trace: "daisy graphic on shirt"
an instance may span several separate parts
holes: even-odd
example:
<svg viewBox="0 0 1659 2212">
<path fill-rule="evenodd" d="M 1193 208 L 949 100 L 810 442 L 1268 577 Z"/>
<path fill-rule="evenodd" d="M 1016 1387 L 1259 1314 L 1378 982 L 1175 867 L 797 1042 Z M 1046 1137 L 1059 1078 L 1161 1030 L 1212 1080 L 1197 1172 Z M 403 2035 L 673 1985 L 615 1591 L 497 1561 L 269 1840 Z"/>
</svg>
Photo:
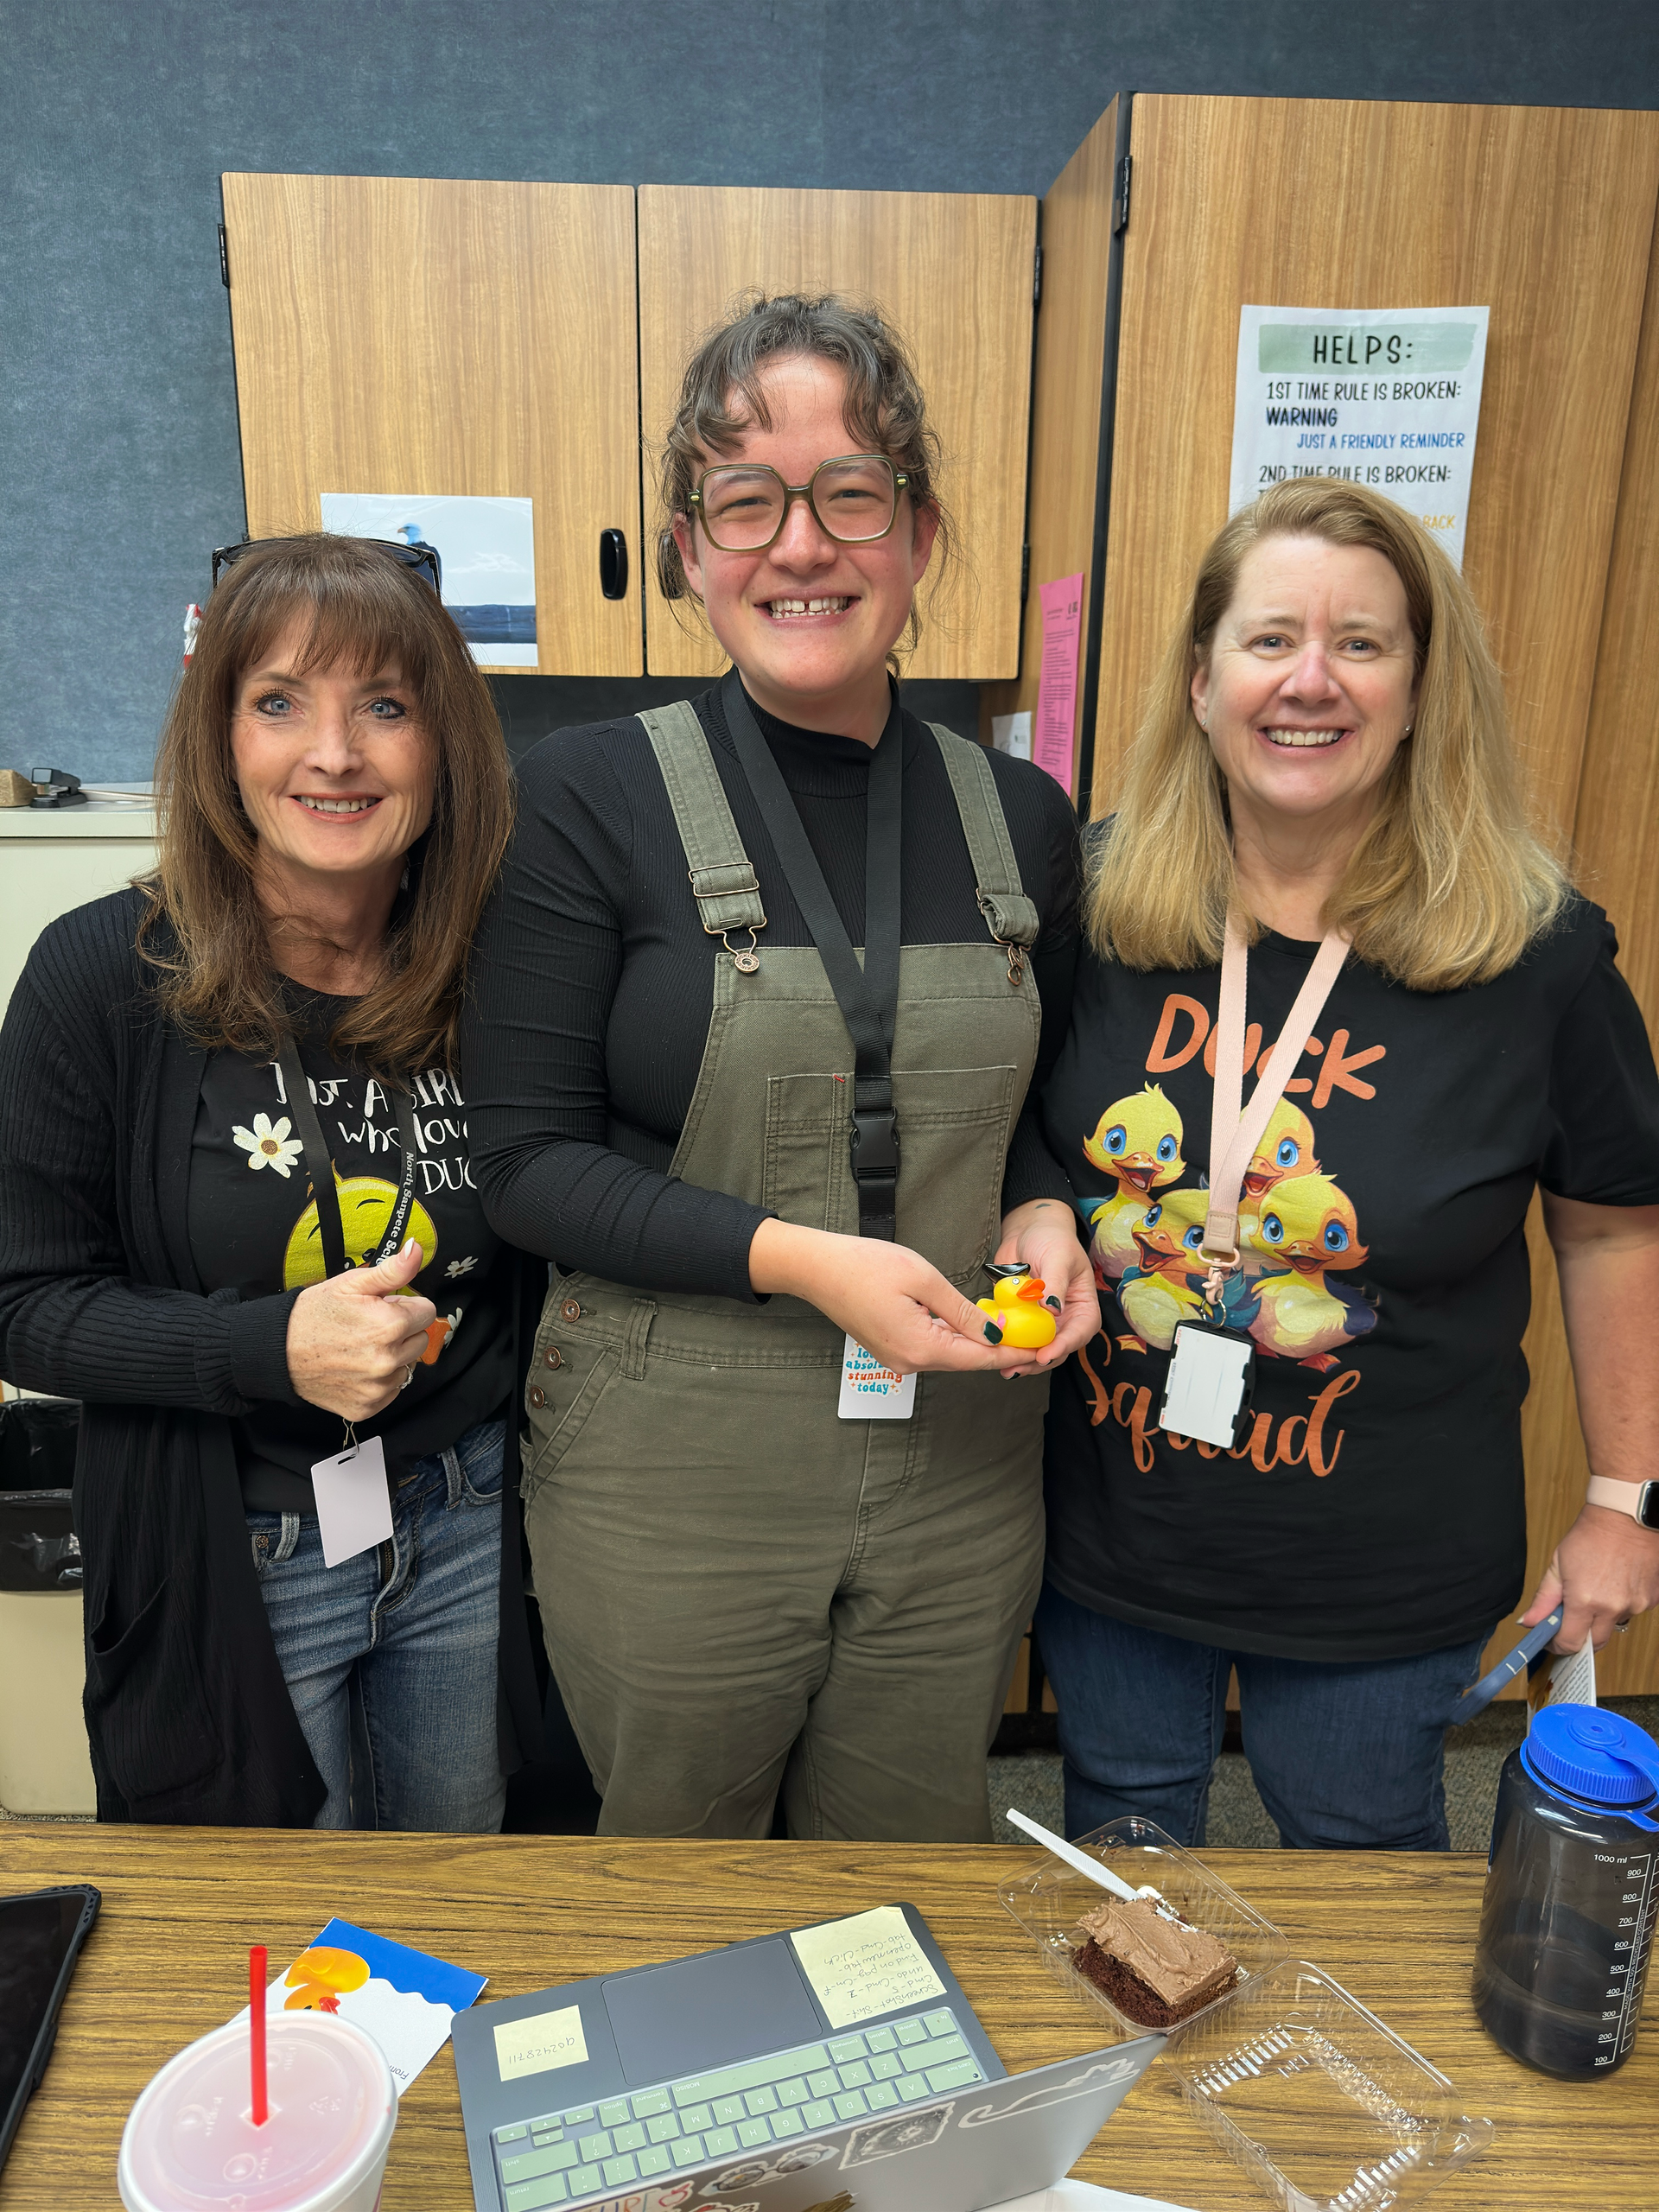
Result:
<svg viewBox="0 0 1659 2212">
<path fill-rule="evenodd" d="M 255 1171 L 269 1166 L 285 1180 L 289 1178 L 294 1163 L 302 1154 L 303 1147 L 289 1135 L 291 1123 L 285 1116 L 274 1125 L 264 1112 L 255 1115 L 252 1129 L 233 1124 L 232 1135 L 235 1143 L 249 1154 L 248 1166 Z"/>
</svg>

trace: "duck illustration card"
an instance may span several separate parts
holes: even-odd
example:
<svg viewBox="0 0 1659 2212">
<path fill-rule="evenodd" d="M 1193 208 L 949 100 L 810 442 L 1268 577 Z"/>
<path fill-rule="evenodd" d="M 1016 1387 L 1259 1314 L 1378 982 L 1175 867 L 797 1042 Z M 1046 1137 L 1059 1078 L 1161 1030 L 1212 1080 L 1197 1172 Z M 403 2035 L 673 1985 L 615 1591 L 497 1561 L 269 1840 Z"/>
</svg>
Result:
<svg viewBox="0 0 1659 2212">
<path fill-rule="evenodd" d="M 314 2010 L 334 2014 L 364 2030 L 383 2051 L 401 2097 L 448 2037 L 454 2014 L 471 2006 L 486 1986 L 486 1979 L 335 1918 L 322 1929 L 314 1942 L 266 1988 L 267 2012 Z"/>
</svg>

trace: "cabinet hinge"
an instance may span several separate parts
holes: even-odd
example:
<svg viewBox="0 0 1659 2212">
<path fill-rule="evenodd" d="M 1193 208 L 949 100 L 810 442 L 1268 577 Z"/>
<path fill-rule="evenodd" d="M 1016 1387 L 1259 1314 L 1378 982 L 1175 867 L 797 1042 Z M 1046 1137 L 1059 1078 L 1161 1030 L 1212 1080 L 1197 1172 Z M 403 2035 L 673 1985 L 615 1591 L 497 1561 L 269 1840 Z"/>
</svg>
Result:
<svg viewBox="0 0 1659 2212">
<path fill-rule="evenodd" d="M 1022 610 L 1027 604 L 1028 594 L 1030 564 L 1030 546 L 1028 542 L 1022 545 L 1020 592 L 1020 603 Z"/>
<path fill-rule="evenodd" d="M 1034 250 L 1033 299 L 1033 310 L 1039 305 L 1042 289 L 1043 269 L 1043 249 L 1039 243 Z"/>
<path fill-rule="evenodd" d="M 1118 236 L 1127 229 L 1129 219 L 1132 166 L 1132 156 L 1125 154 L 1116 163 L 1112 213 L 1112 236 Z"/>
<path fill-rule="evenodd" d="M 219 257 L 221 282 L 226 289 L 230 289 L 226 229 L 221 222 L 218 226 Z"/>
</svg>

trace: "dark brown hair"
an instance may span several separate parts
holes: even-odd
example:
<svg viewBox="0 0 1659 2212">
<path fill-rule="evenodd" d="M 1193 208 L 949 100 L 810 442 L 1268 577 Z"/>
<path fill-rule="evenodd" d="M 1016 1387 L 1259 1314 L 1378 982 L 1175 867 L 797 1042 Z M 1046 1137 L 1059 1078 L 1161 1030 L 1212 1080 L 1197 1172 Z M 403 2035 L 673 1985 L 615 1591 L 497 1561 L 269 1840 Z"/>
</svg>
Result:
<svg viewBox="0 0 1659 2212">
<path fill-rule="evenodd" d="M 726 322 L 704 334 L 686 365 L 677 408 L 661 450 L 659 485 L 664 524 L 658 543 L 658 576 L 664 596 L 672 602 L 695 597 L 670 526 L 676 517 L 690 513 L 690 497 L 712 456 L 731 453 L 750 427 L 772 428 L 761 376 L 774 361 L 805 358 L 830 361 L 845 374 L 845 425 L 860 450 L 886 454 L 906 477 L 913 512 L 930 508 L 938 521 L 929 598 L 935 597 L 957 556 L 953 523 L 937 488 L 942 453 L 912 361 L 902 339 L 873 304 L 852 302 L 833 294 L 814 296 L 743 295 Z M 913 649 L 921 632 L 920 613 L 913 602 L 903 643 Z"/>
<path fill-rule="evenodd" d="M 296 673 L 340 666 L 365 677 L 394 664 L 415 694 L 434 763 L 431 823 L 411 852 L 405 890 L 392 908 L 381 980 L 335 1027 L 331 1049 L 396 1082 L 424 1065 L 454 1065 L 467 951 L 512 833 L 512 776 L 493 696 L 464 638 L 428 582 L 372 541 L 318 533 L 257 545 L 226 570 L 213 594 L 165 722 L 156 770 L 161 827 L 158 869 L 143 885 L 151 903 L 139 931 L 140 949 L 156 969 L 163 1011 L 199 1043 L 263 1057 L 274 1054 L 285 1022 L 282 990 L 253 878 L 258 841 L 241 804 L 232 758 L 232 723 L 238 682 L 293 622 L 309 625 Z"/>
</svg>

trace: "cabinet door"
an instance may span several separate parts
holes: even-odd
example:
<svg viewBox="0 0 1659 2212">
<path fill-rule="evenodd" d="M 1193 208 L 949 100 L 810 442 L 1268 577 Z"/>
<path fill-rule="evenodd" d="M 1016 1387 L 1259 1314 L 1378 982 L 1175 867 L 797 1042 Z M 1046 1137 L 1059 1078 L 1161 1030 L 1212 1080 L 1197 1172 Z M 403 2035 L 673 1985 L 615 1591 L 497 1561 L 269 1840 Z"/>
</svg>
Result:
<svg viewBox="0 0 1659 2212">
<path fill-rule="evenodd" d="M 840 292 L 876 302 L 910 344 L 944 453 L 941 490 L 954 514 L 964 556 L 956 584 L 931 601 L 923 582 L 923 639 L 906 671 L 914 677 L 982 679 L 1013 674 L 1018 661 L 1036 202 L 1027 197 L 650 187 L 639 191 L 642 417 L 647 442 L 645 509 L 653 544 L 659 528 L 650 455 L 673 414 L 685 363 L 697 340 L 744 290 Z M 726 664 L 693 602 L 667 603 L 646 565 L 646 656 L 653 675 L 716 674 Z"/>
<path fill-rule="evenodd" d="M 230 174 L 222 180 L 249 533 L 254 537 L 318 527 L 322 493 L 529 497 L 533 503 L 539 672 L 620 677 L 641 672 L 636 291 L 632 192 L 629 187 Z M 626 595 L 607 600 L 601 591 L 600 536 L 607 528 L 624 531 L 630 556 Z"/>
</svg>

